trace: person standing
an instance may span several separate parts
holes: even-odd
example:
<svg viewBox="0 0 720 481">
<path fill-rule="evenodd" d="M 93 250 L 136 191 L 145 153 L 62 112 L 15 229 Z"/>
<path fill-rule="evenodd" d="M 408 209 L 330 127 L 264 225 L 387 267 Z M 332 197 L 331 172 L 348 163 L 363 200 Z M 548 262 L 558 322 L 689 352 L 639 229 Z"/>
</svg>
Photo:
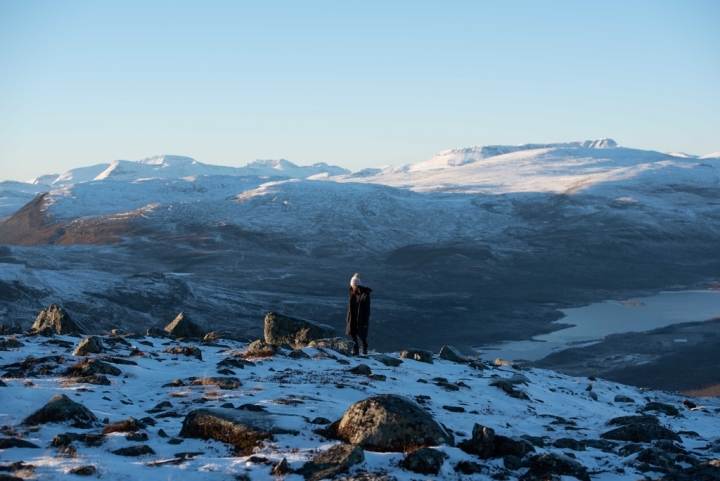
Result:
<svg viewBox="0 0 720 481">
<path fill-rule="evenodd" d="M 349 298 L 347 316 L 346 334 L 351 336 L 354 342 L 353 352 L 354 356 L 359 354 L 359 347 L 362 347 L 362 354 L 366 356 L 368 347 L 367 340 L 369 325 L 370 307 L 371 303 L 369 294 L 373 291 L 369 287 L 363 286 L 358 273 L 355 273 L 350 282 Z M 358 338 L 360 342 L 358 345 Z"/>
</svg>

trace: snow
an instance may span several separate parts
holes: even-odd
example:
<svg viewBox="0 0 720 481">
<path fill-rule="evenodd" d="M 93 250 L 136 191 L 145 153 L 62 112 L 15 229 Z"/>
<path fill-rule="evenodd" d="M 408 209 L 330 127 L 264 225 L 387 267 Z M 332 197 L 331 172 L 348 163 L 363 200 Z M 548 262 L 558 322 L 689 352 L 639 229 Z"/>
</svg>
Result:
<svg viewBox="0 0 720 481">
<path fill-rule="evenodd" d="M 123 371 L 119 377 L 109 376 L 111 386 L 69 384 L 58 375 L 80 358 L 70 355 L 73 349 L 47 343 L 48 338 L 16 336 L 26 346 L 2 352 L 2 364 L 18 363 L 29 357 L 62 356 L 68 360 L 51 374 L 27 379 L 3 379 L 9 387 L 1 387 L 0 425 L 7 426 L 42 449 L 12 448 L 1 451 L 3 464 L 20 461 L 34 465 L 37 479 L 77 479 L 68 471 L 77 466 L 94 465 L 100 478 L 119 480 L 150 479 L 184 479 L 209 480 L 246 473 L 254 480 L 268 479 L 273 465 L 285 457 L 293 470 L 335 443 L 312 432 L 319 426 L 309 423 L 318 415 L 337 421 L 351 404 L 378 394 L 395 393 L 410 397 L 429 396 L 426 406 L 434 418 L 455 432 L 456 443 L 469 437 L 475 422 L 493 428 L 497 434 L 513 437 L 524 435 L 543 437 L 547 447 L 535 449 L 538 453 L 562 451 L 550 446 L 557 438 L 596 439 L 610 428 L 604 424 L 613 417 L 635 415 L 639 404 L 613 402 L 616 395 L 626 395 L 641 403 L 652 400 L 675 405 L 683 414 L 674 418 L 659 413 L 660 421 L 677 432 L 695 432 L 699 435 L 681 434 L 683 448 L 700 454 L 717 435 L 717 414 L 720 409 L 720 399 L 693 399 L 700 408 L 688 409 L 680 404 L 686 398 L 666 392 L 644 390 L 605 381 L 576 378 L 538 369 L 522 370 L 529 384 L 518 386 L 530 396 L 531 402 L 508 397 L 501 389 L 488 385 L 494 379 L 514 377 L 518 372 L 509 366 L 494 366 L 482 371 L 436 358 L 433 365 L 406 359 L 399 367 L 389 368 L 370 357 L 349 357 L 315 348 L 303 349 L 312 359 L 293 359 L 279 355 L 270 358 L 252 359 L 256 366 L 233 370 L 243 385 L 235 390 L 221 390 L 214 386 L 161 387 L 175 379 L 215 376 L 217 362 L 245 351 L 248 344 L 223 339 L 215 346 L 201 345 L 203 360 L 160 352 L 178 342 L 155 338 L 127 339 L 144 354 L 130 357 L 131 347 L 119 344 L 96 357 L 103 359 L 109 355 L 130 358 L 138 365 L 115 365 Z M 49 447 L 54 435 L 67 432 L 99 432 L 102 428 L 83 430 L 60 424 L 46 424 L 30 431 L 21 425 L 23 419 L 45 405 L 53 395 L 62 393 L 86 406 L 101 420 L 105 418 L 110 422 L 144 418 L 160 402 L 169 401 L 180 417 L 155 418 L 157 424 L 144 429 L 156 454 L 133 458 L 118 457 L 109 451 L 135 444 L 119 433 L 110 434 L 100 447 L 87 447 L 77 442 L 78 457 L 56 457 L 56 448 Z M 217 407 L 230 402 L 236 408 L 245 403 L 263 406 L 299 435 L 280 435 L 253 454 L 267 458 L 271 464 L 251 463 L 248 456 L 233 456 L 229 447 L 219 442 L 185 438 L 180 445 L 171 445 L 157 433 L 162 429 L 171 437 L 178 437 L 185 414 L 202 407 Z M 572 453 L 592 474 L 594 480 L 636 480 L 642 475 L 627 464 L 632 458 L 590 448 Z M 352 473 L 385 471 L 403 481 L 418 479 L 418 475 L 398 467 L 403 454 L 365 452 L 365 461 L 350 469 Z M 440 447 L 449 456 L 436 479 L 458 480 L 453 468 L 460 460 L 480 461 L 455 447 Z M 387 375 L 387 381 L 378 381 L 346 372 L 360 362 L 368 365 L 373 373 Z M 502 467 L 502 458 L 482 462 L 488 471 L 471 479 L 487 480 Z M 557 416 L 577 424 L 579 430 L 547 429 Z M 153 462 L 174 459 L 179 452 L 202 453 L 183 462 L 150 466 Z M 439 376 L 466 386 L 457 391 L 446 390 L 432 381 Z M 56 335 L 56 339 L 76 345 L 80 339 Z M 447 405 L 464 407 L 465 412 L 455 413 L 442 408 Z M 283 478 L 292 481 L 303 479 L 292 473 Z M 590 385 L 598 400 L 593 400 L 586 389 Z M 276 403 L 280 399 L 299 401 L 291 404 Z"/>
</svg>

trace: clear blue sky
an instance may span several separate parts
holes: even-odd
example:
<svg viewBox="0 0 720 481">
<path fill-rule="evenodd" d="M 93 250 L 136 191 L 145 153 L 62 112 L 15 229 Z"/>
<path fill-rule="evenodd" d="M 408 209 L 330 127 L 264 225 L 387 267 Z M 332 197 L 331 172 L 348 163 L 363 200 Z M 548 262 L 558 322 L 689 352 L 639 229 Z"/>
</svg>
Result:
<svg viewBox="0 0 720 481">
<path fill-rule="evenodd" d="M 592 1 L 294 1 L 40 1 L 0 0 L 0 180 L 27 180 L 38 175 L 120 159 L 136 160 L 158 154 L 186 155 L 210 164 L 242 166 L 257 158 L 285 158 L 301 166 L 322 161 L 356 170 L 365 167 L 419 162 L 444 149 L 477 145 L 567 141 L 611 137 L 624 146 L 703 155 L 720 150 L 720 0 Z"/>
</svg>

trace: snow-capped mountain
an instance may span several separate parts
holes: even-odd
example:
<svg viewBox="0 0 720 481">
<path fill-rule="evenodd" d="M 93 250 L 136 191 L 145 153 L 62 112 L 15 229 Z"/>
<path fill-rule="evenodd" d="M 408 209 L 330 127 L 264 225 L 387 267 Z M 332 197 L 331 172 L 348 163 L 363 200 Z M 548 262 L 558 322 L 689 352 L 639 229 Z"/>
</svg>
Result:
<svg viewBox="0 0 720 481">
<path fill-rule="evenodd" d="M 720 158 L 673 154 L 627 148 L 607 139 L 599 141 L 482 147 L 443 152 L 420 164 L 361 170 L 355 174 L 323 164 L 300 168 L 287 161 L 256 161 L 242 168 L 210 166 L 185 157 L 159 156 L 136 162 L 119 161 L 103 166 L 71 170 L 51 186 L 3 182 L 0 195 L 7 219 L 0 226 L 1 287 L 7 292 L 0 307 L 8 319 L 22 318 L 59 298 L 69 299 L 81 320 L 103 326 L 119 322 L 129 329 L 180 307 L 201 319 L 222 318 L 236 332 L 257 333 L 256 314 L 292 305 L 295 312 L 341 328 L 344 318 L 343 296 L 349 276 L 360 270 L 376 292 L 374 341 L 383 349 L 394 349 L 401 339 L 421 347 L 438 341 L 467 349 L 506 340 L 521 340 L 562 327 L 550 322 L 562 317 L 557 308 L 610 299 L 624 299 L 650 292 L 717 281 L 717 267 L 720 263 Z"/>
</svg>

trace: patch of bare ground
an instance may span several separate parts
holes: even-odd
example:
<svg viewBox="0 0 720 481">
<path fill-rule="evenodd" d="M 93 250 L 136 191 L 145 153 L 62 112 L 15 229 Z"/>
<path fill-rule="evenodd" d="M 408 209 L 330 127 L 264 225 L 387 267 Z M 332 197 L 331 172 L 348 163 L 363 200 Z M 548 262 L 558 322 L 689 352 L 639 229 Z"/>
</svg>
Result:
<svg viewBox="0 0 720 481">
<path fill-rule="evenodd" d="M 678 324 L 642 333 L 628 333 L 611 335 L 595 345 L 582 348 L 574 348 L 554 353 L 529 365 L 554 370 L 576 376 L 594 376 L 629 385 L 679 392 L 689 395 L 705 397 L 720 395 L 720 319 L 702 322 Z"/>
</svg>

